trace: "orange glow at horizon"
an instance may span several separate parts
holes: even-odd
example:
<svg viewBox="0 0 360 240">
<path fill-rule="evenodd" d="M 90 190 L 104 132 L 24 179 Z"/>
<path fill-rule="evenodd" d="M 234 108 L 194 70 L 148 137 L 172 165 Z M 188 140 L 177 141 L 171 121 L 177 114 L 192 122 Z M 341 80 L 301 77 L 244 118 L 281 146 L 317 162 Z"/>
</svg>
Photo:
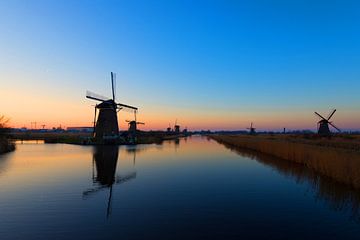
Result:
<svg viewBox="0 0 360 240">
<path fill-rule="evenodd" d="M 170 125 L 172 128 L 176 119 L 181 128 L 188 127 L 189 130 L 245 130 L 253 122 L 255 127 L 259 130 L 280 130 L 284 128 L 289 129 L 315 129 L 318 119 L 314 114 L 312 109 L 281 109 L 269 110 L 259 109 L 253 110 L 249 107 L 243 109 L 233 110 L 235 109 L 207 108 L 199 106 L 187 107 L 174 107 L 170 105 L 159 105 L 155 106 L 145 103 L 134 103 L 139 109 L 137 117 L 138 121 L 145 122 L 145 125 L 139 125 L 139 129 L 144 130 L 164 130 Z M 46 128 L 58 127 L 93 126 L 94 112 L 94 102 L 87 100 L 83 94 L 60 97 L 61 93 L 54 94 L 47 92 L 29 92 L 24 89 L 18 89 L 15 97 L 12 90 L 5 88 L 2 94 L 3 99 L 11 99 L 11 102 L 0 101 L 0 115 L 4 115 L 10 119 L 9 126 L 17 128 L 25 127 L 30 128 L 32 122 L 37 122 L 37 128 L 40 129 L 44 124 Z M 337 111 L 332 119 L 337 126 L 341 129 L 359 129 L 360 115 L 358 111 L 342 108 Z M 127 130 L 127 124 L 124 120 L 131 120 L 134 118 L 133 113 L 121 111 L 118 114 L 120 130 Z M 324 109 L 321 113 L 327 114 Z"/>
</svg>

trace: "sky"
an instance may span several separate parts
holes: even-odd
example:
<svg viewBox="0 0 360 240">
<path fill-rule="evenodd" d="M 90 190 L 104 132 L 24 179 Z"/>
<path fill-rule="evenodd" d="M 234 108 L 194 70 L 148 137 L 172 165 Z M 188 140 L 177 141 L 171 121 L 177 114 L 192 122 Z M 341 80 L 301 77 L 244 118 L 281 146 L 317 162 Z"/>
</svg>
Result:
<svg viewBox="0 0 360 240">
<path fill-rule="evenodd" d="M 249 126 L 251 121 L 260 130 L 301 129 L 315 129 L 318 119 L 314 114 L 314 110 L 326 116 L 332 108 L 338 109 L 332 119 L 340 129 L 360 129 L 360 13 L 360 1 L 312 1 L 308 0 L 280 1 L 276 0 L 230 1 L 175 1 L 160 0 L 148 1 L 103 1 L 3 0 L 0 5 L 0 114 L 10 118 L 10 126 L 31 128 L 31 122 L 37 122 L 37 126 L 44 124 L 48 127 L 92 126 L 95 102 L 85 98 L 86 89 L 106 96 L 111 96 L 110 71 L 117 73 L 116 97 L 119 102 L 139 107 L 138 120 L 146 123 L 141 129 L 164 129 L 176 121 L 183 127 L 187 126 L 190 130 L 207 129 L 241 130 Z M 126 128 L 125 120 L 134 117 L 129 113 L 120 111 L 118 116 L 121 130 Z"/>
</svg>

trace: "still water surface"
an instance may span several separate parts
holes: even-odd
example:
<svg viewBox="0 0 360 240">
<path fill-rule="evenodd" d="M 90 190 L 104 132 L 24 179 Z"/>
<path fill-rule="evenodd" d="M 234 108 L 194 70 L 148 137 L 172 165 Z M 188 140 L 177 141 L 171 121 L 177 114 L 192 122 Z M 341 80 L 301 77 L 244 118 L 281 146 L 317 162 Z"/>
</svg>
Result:
<svg viewBox="0 0 360 240">
<path fill-rule="evenodd" d="M 110 146 L 99 147 L 58 144 L 45 144 L 33 142 L 18 144 L 15 152 L 0 156 L 0 239 L 192 239 L 359 239 L 360 233 L 359 207 L 360 197 L 359 192 L 321 177 L 301 166 L 265 156 L 247 152 L 237 152 L 206 138 L 196 136 L 175 142 L 170 141 L 160 145 L 147 145 L 114 147 Z"/>
</svg>

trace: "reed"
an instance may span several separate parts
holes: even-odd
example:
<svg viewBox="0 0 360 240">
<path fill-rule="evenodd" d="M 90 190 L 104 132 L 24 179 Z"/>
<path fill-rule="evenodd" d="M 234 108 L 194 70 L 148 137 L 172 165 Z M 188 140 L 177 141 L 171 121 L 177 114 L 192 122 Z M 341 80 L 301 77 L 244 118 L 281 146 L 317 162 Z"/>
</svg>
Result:
<svg viewBox="0 0 360 240">
<path fill-rule="evenodd" d="M 3 116 L 0 116 L 0 154 L 8 152 L 15 150 L 15 144 L 11 141 L 8 138 L 9 129 L 7 125 L 7 124 L 9 121 L 9 119 L 7 119 Z"/>
<path fill-rule="evenodd" d="M 11 141 L 8 140 L 8 139 L 0 137 L 0 154 L 6 153 L 7 152 L 14 151 L 15 149 L 15 144 Z"/>
<path fill-rule="evenodd" d="M 359 151 L 357 140 L 344 140 L 333 138 L 334 139 L 311 138 L 292 136 L 257 136 L 235 135 L 213 135 L 210 137 L 220 143 L 224 143 L 235 147 L 253 150 L 287 160 L 302 164 L 311 169 L 317 172 L 333 179 L 339 182 L 347 184 L 360 189 L 360 149 Z"/>
</svg>

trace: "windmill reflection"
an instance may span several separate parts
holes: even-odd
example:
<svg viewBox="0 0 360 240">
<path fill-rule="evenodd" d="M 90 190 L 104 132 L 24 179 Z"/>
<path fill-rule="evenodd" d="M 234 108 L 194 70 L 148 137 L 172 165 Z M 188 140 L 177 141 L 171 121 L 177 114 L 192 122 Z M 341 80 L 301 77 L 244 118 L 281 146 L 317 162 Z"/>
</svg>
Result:
<svg viewBox="0 0 360 240">
<path fill-rule="evenodd" d="M 112 197 L 113 188 L 114 184 L 120 184 L 136 178 L 136 172 L 135 170 L 129 173 L 122 175 L 116 175 L 117 162 L 119 157 L 119 147 L 112 145 L 100 145 L 94 147 L 93 158 L 92 181 L 95 186 L 83 192 L 83 198 L 85 199 L 90 196 L 102 190 L 109 189 L 109 194 L 107 204 L 107 217 L 109 217 L 111 213 Z M 134 150 L 134 154 L 133 161 L 135 165 L 136 154 Z"/>
<path fill-rule="evenodd" d="M 285 176 L 293 179 L 300 184 L 307 184 L 314 193 L 314 198 L 325 202 L 332 210 L 336 211 L 343 212 L 349 215 L 351 219 L 359 223 L 360 223 L 360 190 L 344 184 L 335 181 L 325 176 L 323 176 L 300 164 L 289 161 L 279 159 L 268 155 L 245 149 L 237 148 L 231 145 L 225 143 L 221 143 L 226 147 L 239 154 L 239 155 L 251 158 L 259 162 L 264 165 L 268 166 Z"/>
</svg>

